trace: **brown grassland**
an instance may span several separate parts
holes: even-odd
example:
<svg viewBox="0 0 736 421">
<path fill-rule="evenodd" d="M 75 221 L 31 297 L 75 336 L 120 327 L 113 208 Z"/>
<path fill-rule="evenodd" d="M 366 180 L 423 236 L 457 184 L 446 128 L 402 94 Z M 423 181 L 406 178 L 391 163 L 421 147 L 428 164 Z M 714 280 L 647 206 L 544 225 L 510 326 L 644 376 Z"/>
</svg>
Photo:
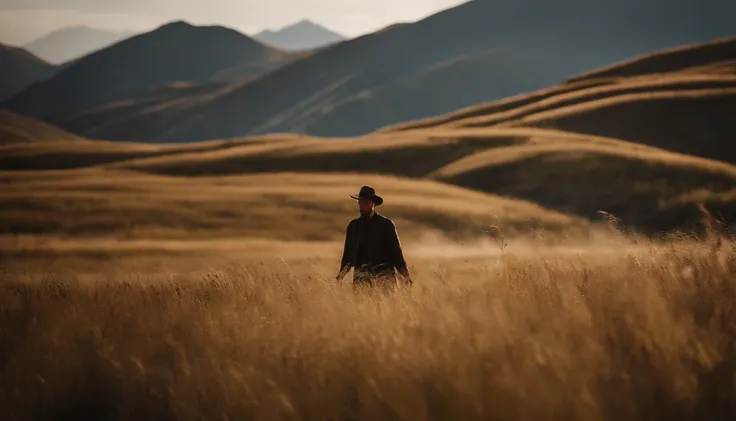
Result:
<svg viewBox="0 0 736 421">
<path fill-rule="evenodd" d="M 615 243 L 563 253 L 563 248 L 536 247 L 531 253 L 510 240 L 508 248 L 469 260 L 460 254 L 439 259 L 411 257 L 415 288 L 390 294 L 356 294 L 349 285 L 334 282 L 334 253 L 317 262 L 237 260 L 182 259 L 192 270 L 143 269 L 123 259 L 88 261 L 86 268 L 67 258 L 5 265 L 0 274 L 0 405 L 5 420 L 173 420 L 300 419 L 305 420 L 432 419 L 729 420 L 736 414 L 736 306 L 736 245 L 727 240 L 632 243 L 619 236 Z"/>
</svg>

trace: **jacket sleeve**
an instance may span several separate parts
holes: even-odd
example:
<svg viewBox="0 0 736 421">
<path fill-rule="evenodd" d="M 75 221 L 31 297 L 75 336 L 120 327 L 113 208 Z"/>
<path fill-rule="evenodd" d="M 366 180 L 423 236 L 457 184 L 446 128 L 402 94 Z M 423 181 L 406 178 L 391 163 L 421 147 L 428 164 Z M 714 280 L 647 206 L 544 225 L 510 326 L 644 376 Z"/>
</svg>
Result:
<svg viewBox="0 0 736 421">
<path fill-rule="evenodd" d="M 391 221 L 389 221 L 388 231 L 389 247 L 391 257 L 398 272 L 405 277 L 407 282 L 412 283 L 403 253 L 402 248 L 395 224 Z"/>
<path fill-rule="evenodd" d="M 336 279 L 342 280 L 345 276 L 350 270 L 351 266 L 350 259 L 350 232 L 351 224 L 348 224 L 345 234 L 345 240 L 344 247 L 341 260 L 340 269 Z"/>
</svg>

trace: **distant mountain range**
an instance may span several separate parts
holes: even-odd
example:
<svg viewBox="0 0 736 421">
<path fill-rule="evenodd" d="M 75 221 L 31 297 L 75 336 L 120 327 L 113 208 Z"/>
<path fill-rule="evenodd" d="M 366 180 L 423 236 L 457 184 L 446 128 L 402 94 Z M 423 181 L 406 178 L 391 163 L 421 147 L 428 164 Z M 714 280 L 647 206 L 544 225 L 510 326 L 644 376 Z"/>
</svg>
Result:
<svg viewBox="0 0 736 421">
<path fill-rule="evenodd" d="M 348 136 L 364 134 L 399 122 L 443 114 L 461 108 L 541 89 L 596 68 L 665 48 L 735 35 L 736 2 L 725 3 L 720 0 L 625 0 L 601 4 L 582 0 L 566 0 L 553 3 L 541 0 L 473 0 L 415 23 L 390 26 L 376 33 L 299 54 L 290 54 L 224 28 L 200 28 L 178 23 L 130 39 L 79 60 L 50 79 L 36 84 L 1 105 L 12 111 L 38 117 L 83 136 L 112 140 L 185 141 L 238 137 L 278 132 L 303 133 L 324 136 Z"/>
<path fill-rule="evenodd" d="M 79 58 L 90 53 L 109 46 L 136 34 L 131 31 L 112 31 L 82 26 L 76 26 L 59 29 L 41 37 L 25 45 L 24 48 L 43 59 L 51 63 L 60 64 Z"/>
<path fill-rule="evenodd" d="M 0 44 L 0 101 L 7 99 L 16 94 L 35 82 L 52 76 L 56 70 L 54 66 L 23 49 Z"/>
<path fill-rule="evenodd" d="M 276 31 L 266 30 L 254 35 L 254 38 L 265 43 L 287 51 L 300 51 L 323 47 L 346 40 L 347 38 L 324 27 L 307 20 L 303 20 L 299 22 Z"/>
<path fill-rule="evenodd" d="M 59 29 L 42 36 L 22 47 L 29 52 L 52 64 L 63 64 L 114 44 L 137 34 L 133 31 L 113 31 L 85 26 L 74 26 Z M 303 20 L 276 31 L 265 30 L 253 36 L 257 40 L 274 47 L 287 51 L 301 51 L 319 48 L 332 44 L 343 41 L 347 38 L 309 20 Z"/>
<path fill-rule="evenodd" d="M 222 82 L 222 73 L 230 71 L 229 76 L 234 79 L 251 77 L 265 67 L 278 65 L 289 60 L 290 54 L 266 46 L 236 31 L 218 26 L 196 27 L 184 22 L 173 22 L 150 32 L 138 35 L 81 58 L 60 71 L 51 78 L 32 85 L 7 103 L 7 107 L 22 114 L 28 114 L 54 121 L 60 116 L 76 115 L 101 104 L 118 102 L 132 95 L 141 95 L 166 85 L 197 84 L 219 79 L 215 86 Z"/>
</svg>

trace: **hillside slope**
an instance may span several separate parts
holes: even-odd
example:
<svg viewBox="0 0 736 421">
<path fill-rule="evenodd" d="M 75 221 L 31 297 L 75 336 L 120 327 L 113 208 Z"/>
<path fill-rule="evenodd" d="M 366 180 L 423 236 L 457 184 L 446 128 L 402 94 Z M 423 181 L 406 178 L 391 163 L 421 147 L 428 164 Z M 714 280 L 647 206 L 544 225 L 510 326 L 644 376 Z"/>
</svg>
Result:
<svg viewBox="0 0 736 421">
<path fill-rule="evenodd" d="M 600 66 L 664 48 L 731 35 L 736 32 L 730 17 L 736 15 L 736 5 L 718 0 L 640 1 L 629 0 L 603 4 L 579 0 L 552 3 L 540 0 L 509 1 L 474 0 L 409 25 L 401 25 L 341 43 L 280 68 L 229 93 L 185 108 L 157 109 L 157 114 L 151 116 L 142 110 L 135 119 L 137 125 L 152 138 L 163 141 L 183 141 L 244 136 L 272 132 L 302 132 L 325 136 L 337 136 L 361 134 L 409 116 L 420 117 L 413 110 L 431 113 L 443 113 L 474 104 L 479 100 L 477 84 L 461 85 L 434 100 L 434 107 L 426 109 L 427 96 L 422 91 L 442 88 L 434 86 L 416 90 L 402 88 L 406 94 L 401 104 L 393 109 L 367 106 L 360 98 L 374 96 L 376 104 L 393 104 L 393 86 L 410 86 L 412 78 L 444 63 L 493 51 L 509 51 L 522 58 L 520 67 L 511 65 L 493 76 L 509 84 L 512 89 L 494 87 L 494 79 L 473 73 L 477 62 L 467 60 L 468 68 L 455 67 L 459 73 L 486 82 L 481 89 L 487 100 L 501 99 L 493 95 L 507 95 L 533 91 Z M 136 140 L 134 132 L 123 136 L 111 125 L 102 138 Z M 344 104 L 351 106 L 353 111 L 332 110 Z M 352 124 L 342 125 L 346 117 Z M 76 129 L 85 134 L 84 127 Z"/>
<path fill-rule="evenodd" d="M 27 117 L 11 113 L 4 110 L 0 109 L 0 148 L 4 146 L 30 142 L 67 141 L 80 139 L 77 136 L 37 120 Z M 10 158 L 3 156 L 0 161 Z M 3 165 L 0 165 L 1 170 Z M 2 148 L 0 152 L 2 155 Z"/>
<path fill-rule="evenodd" d="M 732 73 L 736 60 L 736 37 L 718 38 L 709 42 L 691 44 L 664 50 L 638 57 L 571 78 L 568 82 L 572 83 L 589 80 L 638 76 L 677 72 L 685 70 L 700 73 Z"/>
<path fill-rule="evenodd" d="M 14 112 L 36 116 L 53 123 L 58 122 L 85 109 L 121 99 L 167 83 L 178 82 L 206 82 L 222 71 L 247 64 L 278 60 L 284 53 L 265 46 L 235 31 L 221 27 L 196 27 L 183 22 L 175 22 L 163 26 L 151 32 L 135 36 L 76 61 L 51 78 L 28 88 L 8 101 L 4 106 Z"/>
<path fill-rule="evenodd" d="M 527 75 L 534 73 L 536 82 L 553 84 L 561 73 L 552 71 L 549 66 L 504 50 L 465 56 L 423 69 L 376 88 L 366 90 L 347 99 L 312 109 L 314 104 L 311 99 L 293 105 L 289 120 L 289 132 L 306 133 L 329 131 L 334 132 L 367 132 L 382 124 L 410 120 L 424 115 L 440 113 L 450 107 L 457 108 L 467 103 L 479 103 L 490 95 L 502 97 L 514 93 L 520 81 L 514 70 L 524 68 Z M 223 120 L 223 116 L 210 115 L 207 109 L 209 104 L 227 101 L 247 84 L 224 86 L 207 85 L 202 93 L 182 91 L 171 97 L 150 100 L 133 99 L 122 102 L 124 109 L 120 109 L 120 104 L 112 104 L 85 112 L 60 122 L 63 127 L 90 137 L 112 140 L 140 140 L 165 142 L 188 141 L 208 138 L 208 127 L 219 120 L 218 131 L 233 127 L 233 137 L 237 130 L 233 125 L 249 117 L 246 113 L 236 120 Z M 264 121 L 251 130 L 256 133 L 282 132 L 284 119 L 280 116 Z M 191 128 L 199 122 L 206 126 L 196 129 Z M 467 92 L 460 98 L 456 92 Z M 185 123 L 179 120 L 186 116 Z"/>
<path fill-rule="evenodd" d="M 596 100 L 576 106 L 570 106 L 526 117 L 521 120 L 521 125 L 556 128 L 569 131 L 615 137 L 689 154 L 736 163 L 736 150 L 733 145 L 736 122 L 733 118 L 736 113 L 736 77 L 729 80 L 727 85 L 711 89 L 685 89 L 639 94 L 621 94 L 605 99 Z"/>
<path fill-rule="evenodd" d="M 508 233 L 528 233 L 530 228 L 546 229 L 551 232 L 573 232 L 587 226 L 584 221 L 522 201 L 497 197 L 428 180 L 413 180 L 388 176 L 335 174 L 261 174 L 242 176 L 192 179 L 141 174 L 135 172 L 91 170 L 38 173 L 0 174 L 0 234 L 62 235 L 66 238 L 81 236 L 88 238 L 193 240 L 256 239 L 272 239 L 294 241 L 342 241 L 347 221 L 354 217 L 355 203 L 349 196 L 363 183 L 372 183 L 380 187 L 387 203 L 382 207 L 402 228 L 402 238 L 420 238 L 431 235 L 463 235 L 481 237 L 485 228 L 502 218 Z M 428 196 L 437 198 L 433 203 L 421 199 Z"/>
<path fill-rule="evenodd" d="M 0 44 L 0 102 L 16 94 L 35 82 L 45 79 L 52 76 L 56 70 L 54 66 L 37 57 L 25 50 Z"/>
<path fill-rule="evenodd" d="M 717 195 L 731 190 L 736 183 L 736 166 L 711 160 L 683 155 L 614 139 L 532 128 L 481 128 L 470 129 L 433 130 L 371 136 L 352 140 L 302 139 L 250 145 L 202 153 L 182 154 L 122 162 L 112 167 L 176 176 L 200 176 L 285 172 L 351 172 L 388 174 L 416 178 L 428 178 L 485 192 L 535 202 L 547 208 L 593 220 L 599 219 L 599 210 L 615 214 L 628 226 L 645 231 L 659 232 L 677 228 L 696 229 L 701 216 L 695 208 L 688 213 L 676 212 L 663 204 L 704 188 Z M 736 214 L 723 215 L 731 222 L 736 221 Z"/>
<path fill-rule="evenodd" d="M 308 180 L 317 173 L 342 179 L 349 174 L 360 184 L 377 175 L 437 181 L 474 190 L 478 192 L 526 201 L 577 219 L 600 221 L 599 211 L 613 213 L 627 226 L 645 232 L 698 229 L 702 216 L 696 204 L 705 203 L 732 224 L 736 219 L 732 191 L 736 181 L 736 165 L 679 154 L 616 139 L 527 127 L 439 128 L 377 134 L 365 137 L 340 140 L 297 136 L 276 136 L 226 141 L 198 142 L 186 144 L 146 144 L 119 142 L 32 143 L 1 148 L 0 169 L 46 171 L 57 169 L 74 169 L 90 174 L 97 171 L 128 172 L 182 179 L 191 185 L 197 180 L 223 180 L 231 177 L 272 176 L 288 174 Z M 435 200 L 426 200 L 428 207 L 439 205 Z M 477 205 L 469 202 L 462 206 L 473 207 Z"/>
<path fill-rule="evenodd" d="M 112 31 L 99 28 L 93 28 L 82 26 L 73 26 L 59 29 L 43 36 L 25 45 L 24 48 L 43 59 L 55 64 L 61 64 L 81 57 L 111 45 L 126 38 L 133 36 L 135 32 L 123 31 Z"/>
<path fill-rule="evenodd" d="M 533 79 L 541 85 L 554 85 L 564 73 L 563 66 L 555 67 L 556 63 L 551 63 L 508 50 L 493 50 L 455 58 L 417 71 L 375 88 L 365 90 L 345 100 L 290 121 L 291 131 L 303 133 L 366 133 L 382 125 L 411 120 L 422 116 L 441 114 L 449 109 L 454 110 L 471 103 L 481 103 L 488 99 L 512 96 L 527 79 Z M 281 130 L 282 119 L 278 117 L 269 120 L 255 129 L 258 134 Z"/>
<path fill-rule="evenodd" d="M 505 127 L 539 127 L 618 138 L 688 154 L 736 163 L 736 152 L 732 147 L 733 135 L 736 131 L 736 123 L 732 117 L 736 111 L 736 37 L 648 55 L 575 78 L 567 83 L 530 94 L 468 108 L 446 115 L 428 119 L 408 122 L 382 129 L 383 133 L 440 128 Z"/>
</svg>

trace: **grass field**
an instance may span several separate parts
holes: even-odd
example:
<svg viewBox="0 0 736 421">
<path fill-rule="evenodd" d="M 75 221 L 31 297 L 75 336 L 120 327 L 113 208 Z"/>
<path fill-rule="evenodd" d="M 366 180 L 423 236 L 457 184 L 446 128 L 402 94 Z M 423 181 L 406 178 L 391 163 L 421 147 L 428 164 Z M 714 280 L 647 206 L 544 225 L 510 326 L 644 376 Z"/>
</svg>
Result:
<svg viewBox="0 0 736 421">
<path fill-rule="evenodd" d="M 326 420 L 537 419 L 592 420 L 632 419 L 651 420 L 732 420 L 736 410 L 736 306 L 736 246 L 731 241 L 690 242 L 683 240 L 666 244 L 627 243 L 562 253 L 560 248 L 539 248 L 533 253 L 516 252 L 512 246 L 492 258 L 436 260 L 413 258 L 414 289 L 385 295 L 354 293 L 348 284 L 337 284 L 328 262 L 306 265 L 230 261 L 213 267 L 207 258 L 198 263 L 202 272 L 143 271 L 119 263 L 90 265 L 95 274 L 69 261 L 50 263 L 40 272 L 7 267 L 2 273 L 0 300 L 0 406 L 5 420 L 55 420 L 88 419 L 127 420 L 322 419 Z"/>
</svg>

